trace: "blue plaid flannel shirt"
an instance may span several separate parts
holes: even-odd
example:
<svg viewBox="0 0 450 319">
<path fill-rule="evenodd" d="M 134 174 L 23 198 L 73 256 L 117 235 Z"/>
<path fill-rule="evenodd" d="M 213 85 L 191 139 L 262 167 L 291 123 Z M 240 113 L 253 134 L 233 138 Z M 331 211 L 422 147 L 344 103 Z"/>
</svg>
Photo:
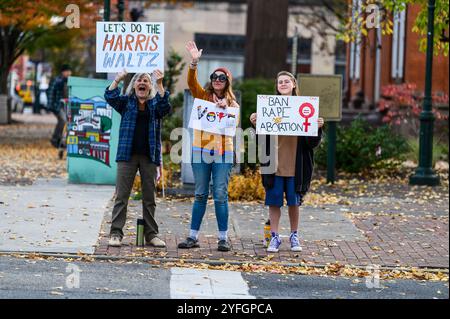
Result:
<svg viewBox="0 0 450 319">
<path fill-rule="evenodd" d="M 105 93 L 105 99 L 121 116 L 121 120 L 119 134 L 118 150 L 117 152 L 116 161 L 130 161 L 132 153 L 132 146 L 138 111 L 137 100 L 135 96 L 120 95 L 119 87 L 111 91 L 107 86 Z M 170 93 L 167 90 L 162 98 L 158 92 L 155 97 L 147 101 L 147 108 L 150 115 L 149 135 L 150 161 L 158 166 L 161 164 L 161 136 L 162 118 L 171 112 L 172 108 L 169 102 L 169 97 Z"/>
</svg>

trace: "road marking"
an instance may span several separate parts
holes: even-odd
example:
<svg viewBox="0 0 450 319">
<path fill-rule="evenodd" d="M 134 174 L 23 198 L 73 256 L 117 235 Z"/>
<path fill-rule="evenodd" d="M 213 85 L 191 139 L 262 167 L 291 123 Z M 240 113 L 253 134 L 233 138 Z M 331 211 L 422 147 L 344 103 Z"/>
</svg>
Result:
<svg viewBox="0 0 450 319">
<path fill-rule="evenodd" d="M 255 297 L 249 294 L 249 288 L 247 284 L 244 280 L 240 272 L 231 271 L 213 270 L 194 269 L 186 268 L 171 268 L 170 291 L 170 297 L 173 299 L 194 299 L 198 298 L 207 299 L 254 299 Z"/>
</svg>

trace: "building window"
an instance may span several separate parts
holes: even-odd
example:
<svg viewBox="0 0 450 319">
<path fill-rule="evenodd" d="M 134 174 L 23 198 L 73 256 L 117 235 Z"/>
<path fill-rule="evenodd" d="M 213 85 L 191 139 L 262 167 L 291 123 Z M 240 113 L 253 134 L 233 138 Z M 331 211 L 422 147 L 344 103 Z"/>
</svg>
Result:
<svg viewBox="0 0 450 319">
<path fill-rule="evenodd" d="M 394 13 L 394 20 L 392 42 L 392 56 L 391 75 L 393 79 L 400 81 L 403 79 L 404 73 L 404 66 L 405 44 L 405 38 L 406 16 L 406 12 L 404 9 L 403 11 Z"/>
<path fill-rule="evenodd" d="M 199 62 L 198 75 L 198 80 L 202 85 L 208 83 L 210 74 L 214 69 L 225 65 L 233 75 L 234 80 L 239 79 L 243 77 L 244 69 L 245 43 L 245 36 L 239 35 L 217 34 L 195 33 L 194 37 L 197 47 L 204 50 L 203 51 L 202 57 Z"/>
<path fill-rule="evenodd" d="M 299 37 L 297 43 L 297 73 L 311 73 L 312 49 L 312 38 L 305 38 Z M 288 47 L 287 62 L 292 70 L 292 56 L 293 38 L 288 38 Z"/>
<path fill-rule="evenodd" d="M 346 76 L 345 78 L 346 72 L 346 44 L 343 40 L 338 40 L 337 42 L 336 40 L 335 53 L 335 66 L 334 73 L 338 75 L 342 75 L 343 83 L 343 87 L 345 87 L 346 83 L 345 84 Z"/>
<path fill-rule="evenodd" d="M 360 66 L 361 44 L 361 31 L 358 31 L 355 41 L 351 42 L 350 49 L 350 79 L 355 80 L 359 80 L 360 76 Z M 361 0 L 352 0 L 353 5 L 352 6 L 352 12 L 353 24 L 357 23 L 358 17 L 360 17 L 362 13 L 361 8 Z"/>
</svg>

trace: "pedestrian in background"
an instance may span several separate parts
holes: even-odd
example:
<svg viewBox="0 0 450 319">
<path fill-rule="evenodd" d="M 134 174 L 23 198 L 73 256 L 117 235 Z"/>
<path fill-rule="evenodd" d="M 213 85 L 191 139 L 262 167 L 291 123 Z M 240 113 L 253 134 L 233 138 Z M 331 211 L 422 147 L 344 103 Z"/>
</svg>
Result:
<svg viewBox="0 0 450 319">
<path fill-rule="evenodd" d="M 63 64 L 60 70 L 60 75 L 55 78 L 50 84 L 47 90 L 47 107 L 55 116 L 57 120 L 57 124 L 56 125 L 50 141 L 54 147 L 59 148 L 61 144 L 62 135 L 66 121 L 66 115 L 64 107 L 64 101 L 67 101 L 69 95 L 67 83 L 68 82 L 68 78 L 72 73 L 72 68 L 67 64 Z"/>
</svg>

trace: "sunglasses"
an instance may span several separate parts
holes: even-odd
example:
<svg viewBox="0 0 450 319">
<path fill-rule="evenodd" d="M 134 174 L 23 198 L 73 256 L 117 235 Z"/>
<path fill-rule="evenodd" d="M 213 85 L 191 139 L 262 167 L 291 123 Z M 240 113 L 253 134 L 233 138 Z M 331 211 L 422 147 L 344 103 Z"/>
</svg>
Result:
<svg viewBox="0 0 450 319">
<path fill-rule="evenodd" d="M 228 79 L 226 75 L 224 74 L 216 75 L 218 74 L 214 73 L 212 75 L 211 73 L 210 79 L 211 81 L 215 81 L 218 80 L 220 82 L 226 82 Z"/>
</svg>

